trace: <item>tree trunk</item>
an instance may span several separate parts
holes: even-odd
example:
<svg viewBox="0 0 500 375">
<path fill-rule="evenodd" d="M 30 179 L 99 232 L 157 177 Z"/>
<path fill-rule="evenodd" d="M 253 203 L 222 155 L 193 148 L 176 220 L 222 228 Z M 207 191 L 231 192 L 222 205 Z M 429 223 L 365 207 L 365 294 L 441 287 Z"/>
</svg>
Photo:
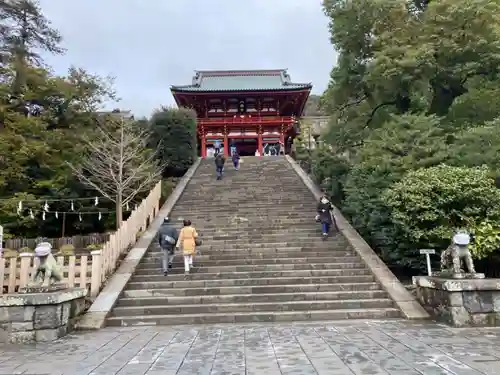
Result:
<svg viewBox="0 0 500 375">
<path fill-rule="evenodd" d="M 434 114 L 438 116 L 442 117 L 447 115 L 455 99 L 460 96 L 466 93 L 467 89 L 463 85 L 457 84 L 442 85 L 442 84 L 437 83 L 432 85 L 433 96 L 431 104 L 429 109 L 428 114 Z"/>
<path fill-rule="evenodd" d="M 28 28 L 29 28 L 28 17 L 26 10 L 23 10 L 23 16 L 22 28 L 19 32 L 19 39 L 18 43 L 15 48 L 15 65 L 14 63 L 15 75 L 12 90 L 15 96 L 21 95 L 24 91 L 26 85 L 27 75 L 27 56 Z"/>
<path fill-rule="evenodd" d="M 121 226 L 123 221 L 122 202 L 122 196 L 121 192 L 119 192 L 116 197 L 116 205 L 115 203 L 116 211 L 116 229 L 118 230 Z"/>
</svg>

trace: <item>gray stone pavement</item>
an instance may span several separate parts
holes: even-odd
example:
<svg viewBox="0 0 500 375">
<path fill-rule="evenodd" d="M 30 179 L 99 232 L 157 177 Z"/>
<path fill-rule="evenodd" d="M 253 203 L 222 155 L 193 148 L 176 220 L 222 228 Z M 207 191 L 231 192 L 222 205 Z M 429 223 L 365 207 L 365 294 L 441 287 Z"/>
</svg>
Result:
<svg viewBox="0 0 500 375">
<path fill-rule="evenodd" d="M 195 326 L 120 328 L 73 334 L 54 343 L 20 346 L 0 345 L 0 374 L 103 375 L 117 374 L 180 375 L 282 375 L 313 375 L 409 375 L 426 374 L 459 375 L 500 374 L 500 329 L 455 329 L 432 323 L 420 323 L 398 320 L 383 321 L 353 321 L 309 323 Z"/>
</svg>

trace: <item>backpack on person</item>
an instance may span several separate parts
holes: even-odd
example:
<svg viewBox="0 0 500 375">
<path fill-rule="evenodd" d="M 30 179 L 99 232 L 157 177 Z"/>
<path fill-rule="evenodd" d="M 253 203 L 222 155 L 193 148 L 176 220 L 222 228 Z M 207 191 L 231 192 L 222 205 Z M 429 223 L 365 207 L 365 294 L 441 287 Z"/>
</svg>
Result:
<svg viewBox="0 0 500 375">
<path fill-rule="evenodd" d="M 163 238 L 164 242 L 170 245 L 175 245 L 177 241 L 172 236 L 168 235 L 164 235 Z"/>
</svg>

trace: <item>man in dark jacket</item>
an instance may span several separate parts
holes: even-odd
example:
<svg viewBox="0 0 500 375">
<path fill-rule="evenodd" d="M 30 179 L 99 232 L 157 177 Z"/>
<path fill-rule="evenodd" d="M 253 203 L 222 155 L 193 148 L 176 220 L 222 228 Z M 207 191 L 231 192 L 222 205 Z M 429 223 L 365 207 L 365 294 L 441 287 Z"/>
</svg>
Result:
<svg viewBox="0 0 500 375">
<path fill-rule="evenodd" d="M 223 171 L 225 162 L 225 160 L 224 156 L 220 153 L 218 154 L 217 154 L 215 158 L 216 172 L 217 180 L 221 180 L 222 178 Z"/>
<path fill-rule="evenodd" d="M 159 238 L 159 244 L 162 250 L 163 254 L 162 265 L 163 271 L 165 276 L 168 275 L 168 270 L 172 268 L 172 262 L 174 257 L 175 247 L 177 243 L 178 237 L 178 232 L 176 228 L 171 224 L 169 219 L 170 218 L 166 217 L 158 232 Z"/>
</svg>

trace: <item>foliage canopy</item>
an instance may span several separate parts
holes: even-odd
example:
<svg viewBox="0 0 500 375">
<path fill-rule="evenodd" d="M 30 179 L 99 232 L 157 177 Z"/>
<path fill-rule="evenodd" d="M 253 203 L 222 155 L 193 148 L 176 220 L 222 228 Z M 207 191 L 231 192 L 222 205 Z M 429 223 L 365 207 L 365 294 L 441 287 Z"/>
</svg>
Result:
<svg viewBox="0 0 500 375">
<path fill-rule="evenodd" d="M 329 183 L 327 190 L 356 228 L 391 266 L 422 267 L 421 260 L 415 249 L 433 246 L 439 249 L 446 245 L 452 230 L 465 225 L 473 234 L 473 250 L 476 257 L 485 257 L 498 250 L 500 227 L 497 217 L 500 149 L 500 81 L 498 76 L 500 64 L 500 2 L 496 0 L 349 0 L 323 0 L 323 10 L 329 21 L 330 41 L 340 56 L 331 72 L 329 85 L 321 98 L 321 107 L 330 117 L 321 152 L 310 153 L 311 172 L 318 183 Z M 461 176 L 461 182 L 456 181 L 453 176 Z M 480 189 L 483 198 L 476 197 Z M 445 204 L 457 205 L 453 209 Z"/>
<path fill-rule="evenodd" d="M 71 212 L 70 199 L 108 196 L 109 199 L 101 199 L 99 206 L 107 211 L 115 211 L 115 203 L 111 193 L 104 195 L 104 188 L 82 183 L 69 165 L 80 166 L 87 160 L 95 143 L 87 140 L 95 140 L 104 134 L 116 134 L 108 130 L 102 132 L 104 105 L 117 100 L 111 77 L 101 77 L 77 67 L 71 67 L 65 75 L 54 75 L 41 59 L 41 51 L 58 55 L 65 52 L 61 46 L 62 36 L 44 15 L 38 0 L 10 0 L 0 2 L 0 223 L 4 228 L 6 236 L 27 237 L 55 237 L 93 232 L 101 232 L 115 227 L 115 215 L 104 215 L 101 221 L 97 215 L 84 215 L 81 221 L 78 215 L 54 216 L 54 211 Z M 163 125 L 169 127 L 174 123 L 178 133 L 168 135 L 164 131 L 151 145 L 148 138 L 150 119 L 133 121 L 130 125 L 128 134 L 143 135 L 144 139 L 135 138 L 134 149 L 141 148 L 140 152 L 134 153 L 134 164 L 141 165 L 140 160 L 150 160 L 157 146 L 169 139 L 169 155 L 176 155 L 174 169 L 183 170 L 194 158 L 183 153 L 186 144 L 195 145 L 192 141 L 180 142 L 176 150 L 175 136 L 182 134 L 180 122 L 190 116 L 181 113 L 164 120 Z M 50 213 L 43 221 L 42 208 L 45 200 L 65 199 L 64 201 L 50 203 Z M 94 211 L 93 203 L 79 203 L 75 200 L 74 211 Z M 120 204 L 125 208 L 132 194 L 129 190 Z M 18 214 L 18 205 L 21 200 L 25 203 Z M 196 134 L 186 130 L 190 137 Z M 114 142 L 108 142 L 109 150 Z M 141 190 L 137 186 L 131 191 Z"/>
</svg>

